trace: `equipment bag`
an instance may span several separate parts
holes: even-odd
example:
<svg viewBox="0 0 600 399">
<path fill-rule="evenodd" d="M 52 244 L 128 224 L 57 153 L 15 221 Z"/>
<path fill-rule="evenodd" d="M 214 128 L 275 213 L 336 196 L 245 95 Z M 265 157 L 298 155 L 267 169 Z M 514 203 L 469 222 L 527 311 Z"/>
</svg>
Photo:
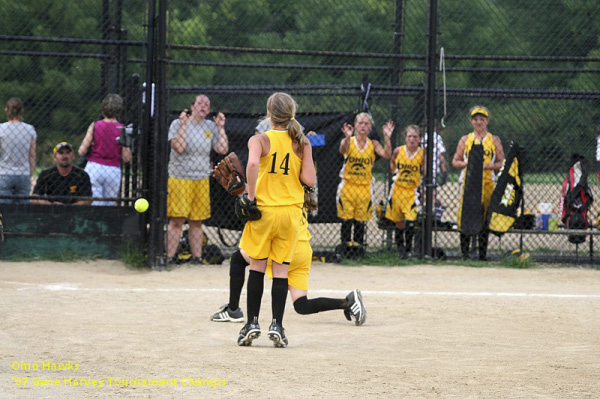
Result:
<svg viewBox="0 0 600 399">
<path fill-rule="evenodd" d="M 477 235 L 484 229 L 484 208 L 482 202 L 483 161 L 484 152 L 482 144 L 474 144 L 471 148 L 468 157 L 468 161 L 464 177 L 461 196 L 461 201 L 459 205 L 459 213 L 460 217 L 457 220 L 458 230 L 467 235 Z"/>
<path fill-rule="evenodd" d="M 335 251 L 334 257 L 337 262 L 341 261 L 345 259 L 355 260 L 364 258 L 366 252 L 364 246 L 354 241 L 344 242 L 336 246 Z"/>
<path fill-rule="evenodd" d="M 561 215 L 561 219 L 567 229 L 588 229 L 588 212 L 589 208 L 593 202 L 593 195 L 588 185 L 587 180 L 589 169 L 589 164 L 585 157 L 578 154 L 572 154 L 570 165 L 567 175 L 564 180 L 561 192 L 561 199 L 560 203 Z M 585 235 L 568 235 L 569 242 L 577 244 L 585 242 Z"/>
<path fill-rule="evenodd" d="M 522 170 L 519 158 L 521 153 L 521 149 L 517 143 L 513 142 L 510 147 L 501 170 L 498 177 L 497 183 L 492 194 L 488 210 L 487 220 L 489 224 L 489 230 L 497 236 L 503 235 L 515 222 L 517 216 L 517 212 L 522 203 L 523 195 L 523 185 Z"/>
</svg>

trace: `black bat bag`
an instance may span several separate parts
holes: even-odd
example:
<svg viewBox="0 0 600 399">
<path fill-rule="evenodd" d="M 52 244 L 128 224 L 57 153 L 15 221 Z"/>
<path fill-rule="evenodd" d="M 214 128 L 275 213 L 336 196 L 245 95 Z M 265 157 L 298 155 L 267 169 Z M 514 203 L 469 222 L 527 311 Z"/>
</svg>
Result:
<svg viewBox="0 0 600 399">
<path fill-rule="evenodd" d="M 469 152 L 468 159 L 463 186 L 462 196 L 460 205 L 461 209 L 461 218 L 458 222 L 460 231 L 466 235 L 477 235 L 483 230 L 484 218 L 484 208 L 482 202 L 483 170 L 483 158 L 484 154 L 483 145 L 479 144 L 473 144 Z"/>
<path fill-rule="evenodd" d="M 500 236 L 506 232 L 515 222 L 518 208 L 521 204 L 523 196 L 523 184 L 522 169 L 519 160 L 521 149 L 518 144 L 513 142 L 510 147 L 502 168 L 499 174 L 496 186 L 492 194 L 488 210 L 487 219 L 489 230 L 496 235 Z"/>
</svg>

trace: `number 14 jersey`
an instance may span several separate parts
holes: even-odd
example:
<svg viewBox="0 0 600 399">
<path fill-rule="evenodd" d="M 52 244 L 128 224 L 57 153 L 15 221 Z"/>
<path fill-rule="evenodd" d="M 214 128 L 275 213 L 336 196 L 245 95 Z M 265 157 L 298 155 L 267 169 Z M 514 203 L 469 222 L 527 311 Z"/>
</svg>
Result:
<svg viewBox="0 0 600 399">
<path fill-rule="evenodd" d="M 300 181 L 300 174 L 302 163 L 302 159 L 297 156 L 294 152 L 291 138 L 286 130 L 270 130 L 265 133 L 268 137 L 270 141 L 270 149 L 268 154 L 260 159 L 259 173 L 256 190 L 256 198 L 258 206 L 283 206 L 296 205 L 300 208 L 304 201 L 304 191 Z"/>
</svg>

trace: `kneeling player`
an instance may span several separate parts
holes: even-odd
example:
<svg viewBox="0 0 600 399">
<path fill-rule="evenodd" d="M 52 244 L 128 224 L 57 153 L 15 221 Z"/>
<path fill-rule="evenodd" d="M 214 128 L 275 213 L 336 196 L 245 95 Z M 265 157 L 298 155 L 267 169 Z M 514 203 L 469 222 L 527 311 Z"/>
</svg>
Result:
<svg viewBox="0 0 600 399">
<path fill-rule="evenodd" d="M 353 318 L 357 326 L 363 325 L 366 320 L 366 313 L 360 290 L 353 290 L 344 299 L 322 298 L 307 299 L 308 281 L 313 252 L 309 242 L 311 237 L 308 228 L 308 224 L 304 218 L 299 235 L 299 240 L 288 270 L 288 288 L 293 301 L 294 308 L 297 313 L 305 315 L 326 311 L 340 309 L 344 311 L 344 315 L 350 322 Z M 249 256 L 242 250 L 238 250 L 231 256 L 230 271 L 230 292 L 229 303 L 222 306 L 218 312 L 211 316 L 211 321 L 222 322 L 244 322 L 243 312 L 239 307 L 239 301 L 245 277 L 245 267 L 249 265 Z M 266 272 L 268 276 L 272 279 L 272 269 L 269 261 Z"/>
</svg>

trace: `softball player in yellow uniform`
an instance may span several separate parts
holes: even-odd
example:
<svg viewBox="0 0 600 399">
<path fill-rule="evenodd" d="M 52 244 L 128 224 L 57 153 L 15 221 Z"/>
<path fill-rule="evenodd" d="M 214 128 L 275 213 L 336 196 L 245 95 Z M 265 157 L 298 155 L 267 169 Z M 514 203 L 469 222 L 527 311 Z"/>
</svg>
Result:
<svg viewBox="0 0 600 399">
<path fill-rule="evenodd" d="M 415 125 L 408 125 L 405 130 L 406 145 L 395 148 L 390 164 L 391 173 L 395 174 L 389 195 L 386 211 L 386 218 L 396 223 L 396 241 L 400 257 L 406 259 L 411 255 L 412 245 L 414 234 L 414 223 L 417 217 L 419 202 L 419 195 L 418 191 L 421 181 L 424 156 L 423 150 L 420 146 L 421 133 L 419 127 Z"/>
<path fill-rule="evenodd" d="M 304 217 L 298 239 L 298 244 L 288 271 L 288 287 L 296 311 L 301 314 L 311 314 L 323 311 L 339 309 L 343 309 L 346 317 L 349 321 L 353 318 L 357 326 L 363 325 L 366 320 L 366 310 L 364 307 L 360 290 L 354 290 L 347 295 L 345 299 L 322 298 L 317 298 L 309 300 L 307 297 L 308 289 L 308 281 L 312 260 L 313 251 L 310 245 L 310 240 L 311 236 L 308 230 L 308 223 Z M 272 279 L 272 272 L 271 265 L 268 263 L 266 272 L 268 277 Z"/>
<path fill-rule="evenodd" d="M 377 155 L 388 160 L 392 156 L 391 144 L 391 138 L 394 128 L 394 122 L 388 121 L 383 127 L 385 147 L 381 147 L 380 141 L 368 139 L 368 135 L 372 129 L 373 123 L 371 115 L 367 113 L 360 113 L 356 116 L 354 128 L 346 122 L 341 129 L 345 136 L 340 143 L 339 151 L 344 157 L 344 164 L 340 172 L 341 181 L 336 194 L 337 210 L 338 217 L 342 219 L 341 234 L 342 243 L 352 241 L 352 228 L 354 224 L 354 241 L 362 245 L 364 244 L 364 223 L 372 218 L 372 201 L 373 195 L 372 182 L 373 178 L 372 169 Z"/>
<path fill-rule="evenodd" d="M 248 323 L 241 329 L 237 345 L 244 346 L 250 345 L 260 334 L 258 319 L 264 286 L 264 276 L 267 264 L 267 259 L 271 259 L 273 272 L 272 299 L 273 320 L 268 335 L 276 347 L 286 347 L 287 341 L 282 324 L 288 287 L 288 267 L 297 244 L 304 200 L 304 190 L 301 182 L 311 187 L 315 184 L 316 177 L 310 143 L 302 132 L 299 123 L 295 120 L 296 104 L 293 98 L 285 93 L 275 93 L 267 100 L 267 116 L 270 120 L 273 128 L 264 134 L 254 136 L 248 141 L 249 155 L 247 169 L 247 196 L 250 201 L 255 201 L 262 214 L 261 219 L 247 222 L 242 235 L 240 246 L 250 257 L 250 269 L 247 288 Z"/>
<path fill-rule="evenodd" d="M 485 217 L 495 184 L 496 177 L 495 172 L 501 169 L 504 159 L 504 154 L 502 144 L 500 138 L 491 134 L 487 130 L 487 126 L 489 122 L 489 110 L 485 107 L 479 105 L 474 107 L 470 111 L 471 123 L 474 128 L 474 131 L 462 137 L 458 144 L 457 149 L 452 162 L 454 168 L 459 169 L 463 169 L 460 176 L 461 188 L 461 202 L 457 215 L 457 228 L 461 231 L 462 205 L 464 199 L 465 173 L 468 163 L 469 153 L 474 146 L 483 146 L 483 160 L 482 195 L 483 217 Z M 487 247 L 489 232 L 485 227 L 478 237 L 479 260 L 487 260 Z M 470 237 L 461 232 L 461 251 L 464 259 L 468 257 Z"/>
<path fill-rule="evenodd" d="M 300 314 L 306 315 L 326 311 L 342 309 L 348 321 L 353 320 L 358 327 L 366 322 L 366 310 L 364 306 L 360 290 L 353 290 L 343 299 L 319 297 L 320 298 L 307 299 L 308 279 L 310 271 L 313 251 L 310 245 L 310 234 L 308 230 L 308 224 L 305 213 L 298 239 L 298 243 L 288 270 L 288 289 L 291 295 L 295 311 Z M 211 320 L 217 322 L 243 322 L 243 314 L 239 306 L 239 299 L 244 281 L 245 269 L 251 259 L 240 249 L 232 255 L 230 266 L 230 292 L 229 303 L 221 307 L 218 312 L 211 316 Z M 270 260 L 267 265 L 266 273 L 269 278 L 273 278 Z"/>
</svg>

